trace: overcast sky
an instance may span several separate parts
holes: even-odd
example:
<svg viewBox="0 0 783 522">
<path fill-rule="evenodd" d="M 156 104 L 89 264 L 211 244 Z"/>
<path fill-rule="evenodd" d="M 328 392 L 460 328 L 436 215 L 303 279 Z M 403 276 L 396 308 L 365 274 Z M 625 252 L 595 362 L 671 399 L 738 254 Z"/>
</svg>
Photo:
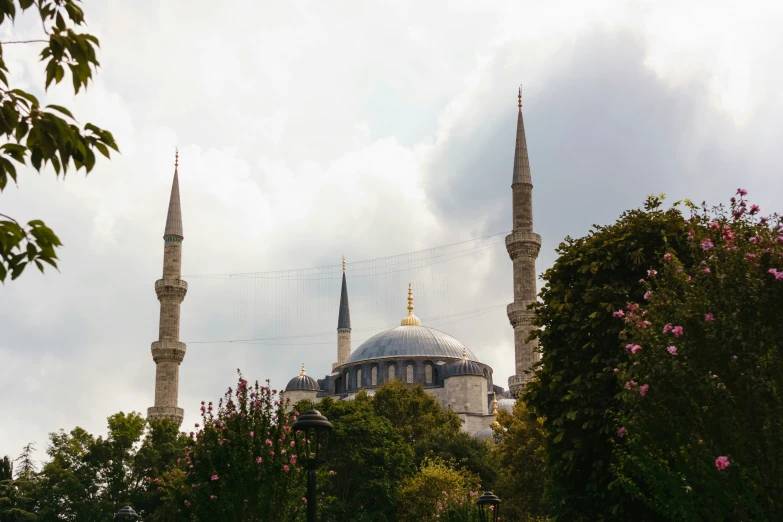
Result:
<svg viewBox="0 0 783 522">
<path fill-rule="evenodd" d="M 0 210 L 21 220 L 44 219 L 62 238 L 60 272 L 28 273 L 0 288 L 0 454 L 16 455 L 29 440 L 44 450 L 49 432 L 78 426 L 103 434 L 107 415 L 123 410 L 144 412 L 153 403 L 154 371 L 149 344 L 157 339 L 159 310 L 153 284 L 161 276 L 164 223 L 172 176 L 174 146 L 179 146 L 184 232 L 183 273 L 196 275 L 295 269 L 365 260 L 434 247 L 509 230 L 517 86 L 523 83 L 525 120 L 534 190 L 535 230 L 544 237 L 539 268 L 552 266 L 555 246 L 566 236 L 583 236 L 591 223 L 608 223 L 652 193 L 725 203 L 739 185 L 766 211 L 780 210 L 783 128 L 782 3 L 754 1 L 609 1 L 287 2 L 94 0 L 84 4 L 90 31 L 101 39 L 100 70 L 87 92 L 74 97 L 68 81 L 43 94 L 43 70 L 36 46 L 3 46 L 13 85 L 72 108 L 80 122 L 91 122 L 113 131 L 123 154 L 101 161 L 87 178 L 81 173 L 57 180 L 52 170 L 20 172 L 19 184 L 0 195 Z M 324 376 L 336 356 L 336 336 L 317 338 L 323 344 L 190 344 L 181 369 L 179 404 L 186 410 L 185 428 L 195 423 L 199 400 L 217 400 L 241 367 L 248 379 L 269 379 L 281 388 L 305 360 L 311 375 Z M 502 245 L 457 263 L 440 263 L 438 276 L 449 286 L 448 303 L 431 298 L 419 316 L 434 317 L 512 301 L 511 263 Z M 223 299 L 237 289 L 225 279 L 192 278 L 182 310 L 182 341 L 234 339 L 244 335 L 241 318 Z M 513 369 L 513 332 L 501 308 L 469 320 L 441 326 L 494 368 L 496 382 L 504 386 Z M 397 322 L 405 314 L 404 284 L 397 314 L 365 307 L 353 316 L 353 329 Z M 41 37 L 38 23 L 27 17 L 0 27 L 0 40 Z M 294 333 L 321 333 L 325 328 L 302 316 Z M 333 290 L 335 328 L 340 285 Z M 375 332 L 353 333 L 356 340 Z"/>
</svg>

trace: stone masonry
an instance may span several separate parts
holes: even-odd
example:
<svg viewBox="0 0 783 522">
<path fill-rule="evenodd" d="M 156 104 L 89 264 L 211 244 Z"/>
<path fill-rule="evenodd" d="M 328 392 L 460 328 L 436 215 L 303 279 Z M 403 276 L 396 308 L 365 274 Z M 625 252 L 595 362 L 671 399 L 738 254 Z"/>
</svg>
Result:
<svg viewBox="0 0 783 522">
<path fill-rule="evenodd" d="M 536 262 L 541 245 L 541 237 L 533 231 L 532 192 L 533 187 L 530 172 L 522 112 L 521 89 L 519 93 L 518 116 L 514 168 L 512 183 L 513 231 L 506 239 L 506 247 L 513 264 L 514 302 L 508 305 L 507 312 L 511 324 L 514 330 L 515 358 L 515 374 L 509 378 L 509 388 L 512 395 L 517 398 L 530 377 L 526 373 L 537 360 L 537 340 L 526 342 L 528 335 L 535 328 L 532 324 L 534 313 L 527 309 L 528 305 L 536 301 Z"/>
<path fill-rule="evenodd" d="M 343 365 L 351 354 L 351 328 L 346 275 L 346 263 L 344 257 L 342 263 L 343 272 L 337 331 L 337 360 L 332 366 L 332 370 Z"/>
<path fill-rule="evenodd" d="M 178 159 L 177 157 L 164 237 L 163 277 L 155 282 L 155 290 L 160 303 L 159 340 L 152 343 L 151 350 L 156 367 L 155 396 L 153 407 L 148 408 L 148 419 L 168 418 L 181 425 L 185 411 L 178 407 L 178 394 L 179 368 L 186 351 L 186 345 L 179 341 L 180 307 L 187 292 L 187 283 L 181 279 L 182 241 L 183 237 L 178 177 Z"/>
</svg>

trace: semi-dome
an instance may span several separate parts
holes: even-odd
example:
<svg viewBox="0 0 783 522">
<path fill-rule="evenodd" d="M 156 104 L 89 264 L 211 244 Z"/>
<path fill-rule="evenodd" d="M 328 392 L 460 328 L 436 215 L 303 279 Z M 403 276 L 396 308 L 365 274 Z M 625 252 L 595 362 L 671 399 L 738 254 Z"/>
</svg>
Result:
<svg viewBox="0 0 783 522">
<path fill-rule="evenodd" d="M 463 376 L 483 376 L 483 373 L 480 367 L 476 362 L 472 361 L 467 358 L 467 349 L 463 347 L 462 359 L 450 364 L 448 370 L 448 377 Z"/>
<path fill-rule="evenodd" d="M 304 362 L 302 366 L 301 374 L 291 379 L 287 385 L 284 391 L 320 391 L 320 387 L 317 381 L 313 378 L 307 375 L 305 371 Z"/>
<path fill-rule="evenodd" d="M 499 410 L 500 409 L 504 410 L 510 413 L 513 413 L 513 410 L 516 403 L 515 399 L 504 398 L 499 400 L 497 405 Z"/>
<path fill-rule="evenodd" d="M 494 440 L 494 431 L 491 427 L 487 427 L 477 432 L 473 435 L 474 438 L 480 440 L 489 441 Z"/>
</svg>

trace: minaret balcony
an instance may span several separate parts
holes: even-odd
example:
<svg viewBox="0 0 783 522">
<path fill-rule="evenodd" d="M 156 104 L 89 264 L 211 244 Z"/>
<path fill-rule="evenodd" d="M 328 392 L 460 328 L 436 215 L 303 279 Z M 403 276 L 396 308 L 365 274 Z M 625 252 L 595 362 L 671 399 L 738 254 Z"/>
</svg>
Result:
<svg viewBox="0 0 783 522">
<path fill-rule="evenodd" d="M 165 341 L 156 341 L 151 343 L 151 350 L 154 362 L 157 363 L 161 361 L 173 361 L 179 363 L 183 361 L 186 351 L 186 346 L 183 342 L 163 340 Z"/>
<path fill-rule="evenodd" d="M 515 231 L 505 237 L 506 248 L 512 260 L 521 257 L 536 259 L 540 250 L 542 242 L 540 235 L 532 232 L 527 232 Z"/>
<path fill-rule="evenodd" d="M 159 300 L 166 298 L 174 298 L 182 301 L 187 293 L 188 285 L 186 281 L 179 279 L 171 279 L 168 278 L 155 281 L 155 290 Z"/>
<path fill-rule="evenodd" d="M 535 317 L 535 310 L 527 310 L 528 303 L 515 303 L 508 304 L 507 309 L 507 314 L 512 327 L 515 328 L 522 326 L 527 326 L 531 328 Z"/>
</svg>

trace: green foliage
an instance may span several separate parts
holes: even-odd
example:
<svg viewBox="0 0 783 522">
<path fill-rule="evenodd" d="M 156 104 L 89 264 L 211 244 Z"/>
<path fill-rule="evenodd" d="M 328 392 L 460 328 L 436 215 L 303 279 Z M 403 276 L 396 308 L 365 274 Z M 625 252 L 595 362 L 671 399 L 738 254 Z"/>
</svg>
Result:
<svg viewBox="0 0 783 522">
<path fill-rule="evenodd" d="M 690 222 L 689 256 L 695 261 L 686 266 L 671 252 L 662 269 L 645 280 L 646 298 L 628 305 L 624 320 L 617 319 L 634 354 L 617 368 L 621 383 L 627 383 L 620 394 L 623 404 L 615 428 L 625 436 L 615 436 L 613 488 L 651 513 L 655 519 L 708 521 L 739 520 L 773 521 L 783 519 L 783 327 L 783 276 L 776 275 L 783 267 L 783 222 L 775 215 L 770 221 L 757 218 L 758 209 L 741 199 L 732 199 L 730 214 L 722 208 L 695 210 Z M 730 467 L 720 470 L 715 460 L 726 456 Z"/>
<path fill-rule="evenodd" d="M 11 522 L 37 520 L 33 511 L 34 497 L 33 499 L 35 485 L 30 481 L 30 476 L 34 471 L 31 458 L 33 444 L 28 444 L 17 461 L 21 460 L 23 465 L 28 469 L 21 473 L 17 480 L 14 480 L 13 463 L 6 455 L 0 462 L 0 522 Z"/>
<path fill-rule="evenodd" d="M 294 414 L 286 413 L 285 403 L 276 392 L 256 383 L 252 388 L 240 374 L 236 391 L 229 390 L 214 412 L 212 403 L 202 405 L 202 423 L 197 423 L 179 460 L 180 466 L 161 477 L 147 478 L 154 485 L 160 484 L 167 505 L 154 516 L 154 520 L 190 520 L 203 521 L 228 520 L 242 522 L 295 520 L 304 513 L 305 474 L 297 463 L 291 426 L 295 418 Z"/>
<path fill-rule="evenodd" d="M 552 476 L 550 493 L 555 513 L 563 520 L 598 520 L 611 515 L 624 500 L 609 489 L 615 412 L 620 409 L 617 378 L 610 370 L 629 359 L 619 335 L 623 327 L 612 316 L 613 312 L 624 307 L 627 302 L 641 300 L 645 289 L 639 282 L 650 268 L 660 270 L 663 251 L 675 252 L 686 265 L 690 263 L 685 220 L 677 208 L 661 211 L 661 198 L 650 197 L 644 210 L 626 211 L 616 223 L 608 226 L 597 226 L 585 237 L 577 239 L 567 238 L 557 249 L 559 256 L 554 265 L 543 276 L 545 285 L 540 294 L 541 303 L 537 310 L 537 324 L 543 328 L 535 332 L 542 354 L 537 370 L 537 378 L 529 384 L 524 399 L 537 415 L 543 417 L 548 441 L 547 460 Z"/>
<path fill-rule="evenodd" d="M 398 489 L 399 520 L 431 521 L 442 520 L 466 522 L 478 520 L 478 512 L 473 502 L 477 496 L 479 478 L 463 469 L 456 469 L 440 459 L 425 459 L 417 474 L 406 479 Z"/>
<path fill-rule="evenodd" d="M 8 70 L 3 55 L 3 45 L 42 42 L 46 44 L 41 51 L 41 60 L 46 62 L 45 89 L 53 83 L 58 84 L 65 78 L 65 66 L 70 71 L 74 93 L 87 86 L 99 64 L 96 57 L 97 37 L 83 33 L 78 33 L 73 29 L 86 24 L 79 0 L 5 0 L 0 3 L 0 24 L 13 22 L 19 11 L 35 10 L 48 40 L 0 42 L 0 135 L 5 143 L 0 146 L 0 193 L 6 188 L 9 180 L 17 181 L 17 164 L 30 165 L 38 171 L 50 163 L 59 177 L 61 170 L 64 177 L 71 165 L 77 170 L 84 169 L 87 174 L 94 168 L 96 159 L 95 150 L 109 159 L 110 149 L 119 150 L 111 133 L 90 123 L 80 127 L 68 108 L 56 105 L 42 106 L 37 98 L 28 92 L 13 88 L 8 83 Z M 43 273 L 45 263 L 57 268 L 55 249 L 62 244 L 52 230 L 39 220 L 32 220 L 24 226 L 9 216 L 0 214 L 0 243 L 0 283 L 10 274 L 12 280 L 20 276 L 28 264 L 33 263 Z"/>
<path fill-rule="evenodd" d="M 524 401 L 517 401 L 512 414 L 501 409 L 498 413 L 495 429 L 495 443 L 492 448 L 497 457 L 499 466 L 502 471 L 493 492 L 502 499 L 502 518 L 507 521 L 532 522 L 544 519 L 552 511 L 546 496 L 549 478 L 546 463 L 546 435 L 544 431 L 542 418 L 537 418 L 529 413 Z"/>
</svg>

